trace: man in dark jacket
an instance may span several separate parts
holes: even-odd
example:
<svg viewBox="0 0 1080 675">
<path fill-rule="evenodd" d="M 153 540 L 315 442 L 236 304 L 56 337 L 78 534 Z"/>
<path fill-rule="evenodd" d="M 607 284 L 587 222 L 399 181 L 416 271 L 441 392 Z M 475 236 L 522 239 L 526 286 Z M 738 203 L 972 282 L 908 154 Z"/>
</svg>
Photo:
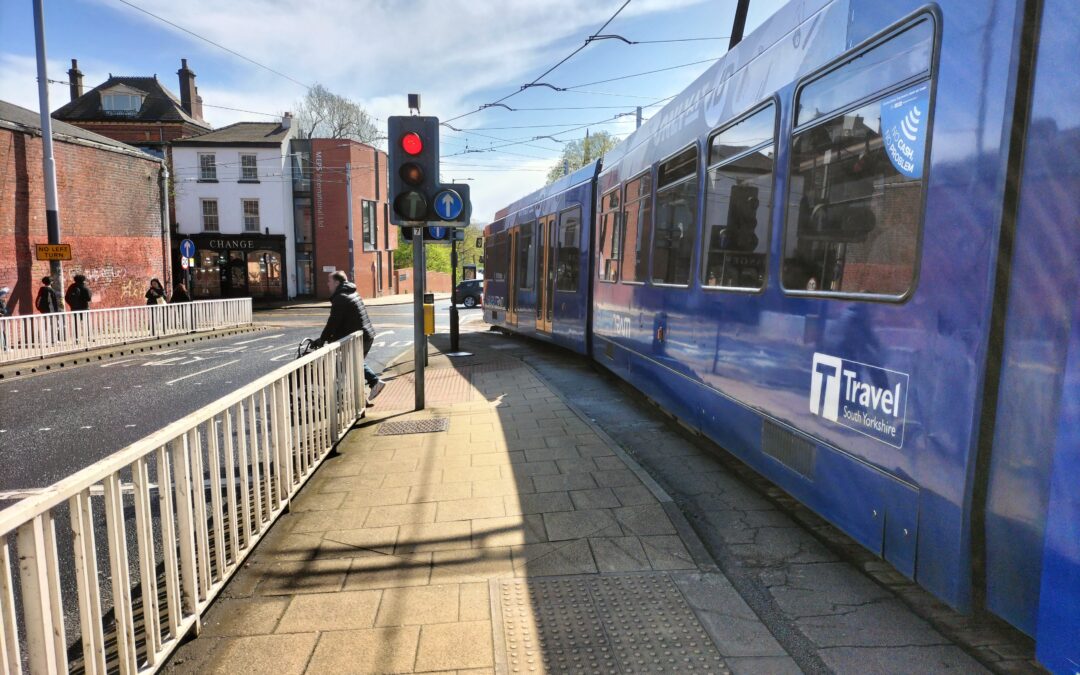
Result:
<svg viewBox="0 0 1080 675">
<path fill-rule="evenodd" d="M 74 277 L 74 283 L 70 285 L 65 294 L 65 299 L 71 310 L 72 311 L 89 310 L 92 297 L 90 290 L 85 285 L 86 277 L 77 273 Z"/>
<path fill-rule="evenodd" d="M 375 330 L 354 283 L 349 282 L 345 273 L 340 270 L 329 275 L 328 284 L 332 290 L 331 301 L 331 312 L 326 325 L 319 338 L 320 342 L 328 342 L 337 340 L 357 331 L 363 331 L 363 354 L 367 355 L 375 339 Z M 375 399 L 386 385 L 372 370 L 365 359 L 364 368 L 365 379 L 370 389 L 368 399 Z"/>
<path fill-rule="evenodd" d="M 62 311 L 59 298 L 57 291 L 52 288 L 52 278 L 48 276 L 41 279 L 42 286 L 39 289 L 35 302 L 35 306 L 38 311 L 42 313 L 54 313 Z"/>
</svg>

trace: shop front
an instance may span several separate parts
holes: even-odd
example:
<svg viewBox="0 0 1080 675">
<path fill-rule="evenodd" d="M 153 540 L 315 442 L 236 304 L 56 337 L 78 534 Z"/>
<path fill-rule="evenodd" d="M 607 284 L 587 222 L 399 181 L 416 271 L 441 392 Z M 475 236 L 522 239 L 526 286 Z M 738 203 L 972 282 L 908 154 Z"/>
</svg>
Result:
<svg viewBox="0 0 1080 675">
<path fill-rule="evenodd" d="M 259 235 L 236 236 L 203 234 L 199 235 L 186 235 L 196 246 L 195 264 L 188 270 L 180 269 L 176 279 L 188 279 L 192 297 L 197 300 L 239 297 L 250 297 L 256 299 L 287 299 L 287 289 L 283 274 L 286 268 L 285 236 Z"/>
</svg>

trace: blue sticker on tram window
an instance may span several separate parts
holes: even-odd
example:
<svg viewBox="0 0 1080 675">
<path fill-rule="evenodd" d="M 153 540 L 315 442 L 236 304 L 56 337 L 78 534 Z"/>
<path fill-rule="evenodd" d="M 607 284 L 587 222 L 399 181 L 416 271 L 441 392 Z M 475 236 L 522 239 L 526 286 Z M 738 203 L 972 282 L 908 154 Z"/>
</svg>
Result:
<svg viewBox="0 0 1080 675">
<path fill-rule="evenodd" d="M 881 120 L 886 152 L 892 164 L 903 175 L 910 178 L 922 178 L 925 144 L 929 119 L 929 83 L 924 83 L 881 101 Z"/>
</svg>

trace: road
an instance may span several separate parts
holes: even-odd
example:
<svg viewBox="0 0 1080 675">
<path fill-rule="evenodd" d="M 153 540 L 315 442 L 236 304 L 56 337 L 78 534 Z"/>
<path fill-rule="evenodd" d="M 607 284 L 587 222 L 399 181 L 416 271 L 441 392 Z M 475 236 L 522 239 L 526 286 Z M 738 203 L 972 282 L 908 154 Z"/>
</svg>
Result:
<svg viewBox="0 0 1080 675">
<path fill-rule="evenodd" d="M 305 337 L 317 337 L 329 313 L 329 306 L 308 306 L 301 308 L 256 313 L 256 321 L 266 328 L 262 332 L 229 336 L 138 355 L 123 356 L 115 360 L 19 378 L 0 385 L 0 467 L 0 507 L 11 505 L 11 498 L 28 490 L 48 486 L 295 359 L 296 345 Z M 412 346 L 412 305 L 369 306 L 369 312 L 378 332 L 367 360 L 378 373 L 390 360 Z M 448 300 L 436 306 L 437 332 L 448 331 Z M 478 315 L 480 310 L 461 310 L 463 319 Z"/>
</svg>

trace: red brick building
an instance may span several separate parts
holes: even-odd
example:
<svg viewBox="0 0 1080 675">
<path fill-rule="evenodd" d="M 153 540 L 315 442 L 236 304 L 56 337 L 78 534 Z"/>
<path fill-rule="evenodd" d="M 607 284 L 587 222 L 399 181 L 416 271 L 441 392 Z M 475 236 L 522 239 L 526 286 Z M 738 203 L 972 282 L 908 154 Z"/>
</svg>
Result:
<svg viewBox="0 0 1080 675">
<path fill-rule="evenodd" d="M 170 142 L 176 139 L 206 133 L 213 128 L 203 118 L 202 101 L 195 84 L 196 74 L 188 68 L 186 59 L 181 59 L 181 69 L 177 72 L 180 88 L 179 99 L 154 76 L 110 76 L 108 80 L 84 93 L 82 73 L 78 69 L 77 61 L 72 59 L 72 68 L 68 71 L 71 101 L 52 113 L 53 118 L 136 147 L 159 157 L 165 157 Z"/>
<path fill-rule="evenodd" d="M 295 222 L 298 262 L 310 255 L 311 283 L 316 297 L 325 298 L 329 295 L 325 280 L 328 273 L 337 270 L 345 271 L 356 284 L 362 297 L 368 298 L 394 294 L 394 274 L 393 251 L 397 246 L 397 229 L 388 223 L 387 179 L 387 157 L 385 152 L 359 142 L 341 139 L 312 139 L 293 142 L 294 154 L 309 154 L 310 179 L 294 185 Z M 350 227 L 352 254 L 350 258 Z"/>
<path fill-rule="evenodd" d="M 162 162 L 133 147 L 56 120 L 53 129 L 62 244 L 71 244 L 73 260 L 62 264 L 66 281 L 76 274 L 84 274 L 93 293 L 92 308 L 141 305 L 150 279 L 155 276 L 168 285 L 169 241 L 168 230 L 162 224 Z M 33 301 L 42 277 L 49 274 L 49 263 L 35 260 L 35 244 L 47 243 L 40 120 L 36 112 L 0 101 L 0 286 L 12 287 L 10 305 L 16 314 L 34 314 Z"/>
</svg>

